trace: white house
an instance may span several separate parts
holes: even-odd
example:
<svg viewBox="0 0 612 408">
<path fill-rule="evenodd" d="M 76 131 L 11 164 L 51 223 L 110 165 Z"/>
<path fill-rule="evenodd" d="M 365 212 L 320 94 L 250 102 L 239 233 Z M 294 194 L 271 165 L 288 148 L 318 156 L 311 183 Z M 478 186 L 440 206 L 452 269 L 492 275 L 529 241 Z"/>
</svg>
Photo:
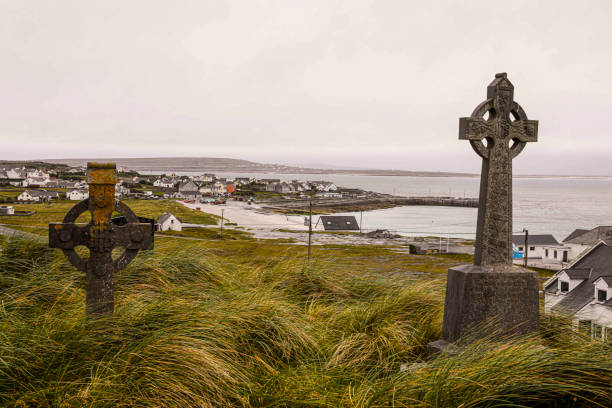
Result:
<svg viewBox="0 0 612 408">
<path fill-rule="evenodd" d="M 212 194 L 213 192 L 212 188 L 214 183 L 203 183 L 200 187 L 199 189 L 200 193 L 205 194 Z"/>
<path fill-rule="evenodd" d="M 573 261 L 565 268 L 558 272 L 545 282 L 544 286 L 545 300 L 545 309 L 547 313 L 560 313 L 570 315 L 576 328 L 588 331 L 596 339 L 608 340 L 612 339 L 612 241 L 599 241 Z"/>
<path fill-rule="evenodd" d="M 253 179 L 248 177 L 237 177 L 234 179 L 234 183 L 238 185 L 245 185 L 251 183 Z"/>
<path fill-rule="evenodd" d="M 12 206 L 6 206 L 2 205 L 1 207 L 0 205 L 0 215 L 14 215 L 15 213 L 14 207 Z"/>
<path fill-rule="evenodd" d="M 215 180 L 216 176 L 217 175 L 213 174 L 204 173 L 204 174 L 194 177 L 193 180 L 206 183 L 211 182 L 214 180 Z"/>
<path fill-rule="evenodd" d="M 527 244 L 528 248 L 525 245 L 525 235 L 521 234 L 519 235 L 513 235 L 513 250 L 520 252 L 524 255 L 527 248 L 528 258 L 528 265 L 547 269 L 558 270 L 562 268 L 563 264 L 569 262 L 569 258 L 570 248 L 566 246 L 559 244 L 557 240 L 551 234 L 529 235 Z M 525 259 L 515 259 L 514 264 L 522 264 Z"/>
<path fill-rule="evenodd" d="M 601 240 L 607 240 L 612 238 L 612 226 L 599 226 L 590 230 L 586 229 L 576 229 L 567 237 L 562 241 L 563 245 L 569 247 L 569 260 L 573 259 L 579 256 L 584 251 L 592 247 L 593 245 Z"/>
<path fill-rule="evenodd" d="M 334 183 L 325 181 L 313 181 L 309 182 L 312 188 L 316 188 L 319 191 L 323 191 L 327 192 L 332 191 L 336 191 L 337 187 Z"/>
<path fill-rule="evenodd" d="M 217 181 L 213 183 L 214 182 L 203 183 L 199 188 L 199 192 L 203 194 L 223 194 L 227 192 L 227 184 L 219 181 Z"/>
<path fill-rule="evenodd" d="M 6 170 L 7 178 L 14 179 L 23 179 L 27 178 L 27 172 L 22 168 L 11 168 Z"/>
<path fill-rule="evenodd" d="M 121 183 L 117 183 L 115 186 L 115 191 L 116 197 L 120 199 L 122 197 L 126 195 L 130 194 L 130 189 L 122 184 Z"/>
<path fill-rule="evenodd" d="M 51 180 L 47 177 L 40 177 L 28 176 L 26 179 L 22 180 L 21 185 L 22 187 L 35 186 L 46 186 L 50 181 Z"/>
<path fill-rule="evenodd" d="M 62 188 L 73 189 L 78 188 L 87 187 L 87 184 L 84 182 L 75 181 L 58 179 L 54 179 L 47 182 L 46 181 L 45 187 L 50 188 Z"/>
<path fill-rule="evenodd" d="M 48 179 L 50 175 L 47 173 L 41 170 L 35 169 L 27 169 L 26 172 L 26 177 L 29 178 L 41 178 Z"/>
<path fill-rule="evenodd" d="M 88 199 L 89 195 L 87 189 L 69 189 L 66 196 L 68 200 L 78 201 L 82 201 L 83 200 Z"/>
<path fill-rule="evenodd" d="M 197 184 L 190 180 L 189 180 L 185 182 L 181 182 L 178 187 L 178 192 L 188 192 L 199 191 L 199 188 Z"/>
<path fill-rule="evenodd" d="M 226 191 L 226 186 L 225 182 L 217 181 L 212 185 L 211 189 L 213 194 L 224 194 Z"/>
<path fill-rule="evenodd" d="M 176 231 L 182 231 L 182 221 L 170 213 L 166 212 L 159 216 L 157 221 L 156 230 L 161 231 L 165 231 L 169 230 Z"/>
<path fill-rule="evenodd" d="M 291 185 L 285 182 L 282 182 L 278 183 L 271 183 L 266 185 L 266 191 L 268 191 L 280 193 L 285 194 L 290 193 L 294 191 L 291 186 Z"/>
<path fill-rule="evenodd" d="M 49 201 L 52 199 L 56 199 L 60 196 L 56 191 L 36 190 L 26 190 L 20 194 L 17 198 L 18 201 L 32 201 L 34 202 Z"/>
<path fill-rule="evenodd" d="M 153 185 L 157 187 L 169 188 L 173 188 L 175 186 L 176 182 L 173 178 L 164 177 L 158 179 L 153 182 Z"/>
</svg>

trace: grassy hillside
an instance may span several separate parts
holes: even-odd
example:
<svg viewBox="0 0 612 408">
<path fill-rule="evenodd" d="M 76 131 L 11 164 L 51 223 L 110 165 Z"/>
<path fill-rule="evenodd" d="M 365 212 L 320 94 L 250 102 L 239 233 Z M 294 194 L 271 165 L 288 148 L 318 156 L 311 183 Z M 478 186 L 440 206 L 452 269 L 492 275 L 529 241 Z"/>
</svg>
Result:
<svg viewBox="0 0 612 408">
<path fill-rule="evenodd" d="M 35 214 L 28 216 L 0 216 L 0 224 L 4 225 L 13 226 L 13 228 L 45 236 L 48 234 L 48 224 L 51 222 L 62 222 L 65 215 L 78 201 L 61 200 L 50 203 L 20 204 L 13 204 L 16 211 L 34 211 Z M 218 216 L 190 209 L 179 203 L 173 200 L 161 200 L 157 201 L 149 200 L 123 200 L 132 210 L 138 216 L 157 219 L 163 212 L 169 212 L 180 218 L 186 223 L 209 225 L 216 225 L 220 219 Z M 80 216 L 77 222 L 89 222 L 90 216 L 87 212 Z"/>
<path fill-rule="evenodd" d="M 60 252 L 48 250 L 44 245 L 21 240 L 3 241 L 0 259 L 0 406 L 37 407 L 364 407 L 611 406 L 612 365 L 610 345 L 579 337 L 562 319 L 542 318 L 542 335 L 526 339 L 505 339 L 489 332 L 456 356 L 427 359 L 425 344 L 440 337 L 446 267 L 459 263 L 456 259 L 409 255 L 391 249 L 334 246 L 314 249 L 315 260 L 306 262 L 304 247 L 249 239 L 189 241 L 166 237 L 157 239 L 155 251 L 142 254 L 116 277 L 116 313 L 106 320 L 84 321 L 84 275 L 67 264 Z M 428 272 L 419 278 L 415 272 Z"/>
</svg>

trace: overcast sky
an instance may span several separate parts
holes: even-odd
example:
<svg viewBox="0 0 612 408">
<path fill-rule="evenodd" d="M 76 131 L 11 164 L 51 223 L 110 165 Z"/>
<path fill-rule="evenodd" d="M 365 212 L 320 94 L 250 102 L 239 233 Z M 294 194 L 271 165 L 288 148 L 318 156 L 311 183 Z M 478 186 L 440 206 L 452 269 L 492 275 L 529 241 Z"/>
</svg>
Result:
<svg viewBox="0 0 612 408">
<path fill-rule="evenodd" d="M 458 117 L 467 116 L 486 97 L 486 87 L 496 72 L 507 72 L 515 87 L 515 97 L 531 119 L 540 120 L 539 142 L 530 144 L 515 161 L 516 174 L 612 174 L 612 1 L 606 1 L 339 1 L 205 1 L 87 1 L 0 1 L 0 159 L 101 157 L 212 156 L 281 163 L 417 170 L 480 171 L 480 160 L 465 141 L 458 141 Z"/>
</svg>

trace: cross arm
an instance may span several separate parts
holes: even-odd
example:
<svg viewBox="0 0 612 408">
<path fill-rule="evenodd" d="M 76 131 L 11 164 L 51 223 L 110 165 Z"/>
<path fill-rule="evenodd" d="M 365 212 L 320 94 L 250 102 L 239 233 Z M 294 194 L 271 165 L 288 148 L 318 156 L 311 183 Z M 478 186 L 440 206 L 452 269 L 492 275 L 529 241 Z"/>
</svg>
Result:
<svg viewBox="0 0 612 408">
<path fill-rule="evenodd" d="M 72 223 L 50 223 L 49 234 L 49 248 L 73 249 L 77 246 L 82 245 L 87 246 L 89 239 L 88 231 L 89 229 L 89 225 L 79 225 Z"/>
<path fill-rule="evenodd" d="M 111 243 L 113 247 L 123 247 L 127 249 L 151 249 L 153 246 L 153 236 L 152 225 L 149 223 L 129 223 L 122 226 L 113 225 L 110 229 Z M 49 231 L 49 245 L 51 248 L 72 249 L 80 245 L 89 247 L 91 242 L 91 224 L 83 225 L 79 225 L 72 223 L 51 223 Z"/>
<path fill-rule="evenodd" d="M 495 129 L 494 129 L 493 125 L 489 123 L 482 119 L 469 117 L 460 118 L 459 131 L 459 140 L 481 140 L 494 134 Z"/>
<path fill-rule="evenodd" d="M 113 225 L 112 228 L 113 241 L 114 247 L 124 247 L 127 249 L 153 249 L 153 234 L 152 225 L 149 223 L 129 223 L 122 226 Z"/>
<path fill-rule="evenodd" d="M 519 120 L 521 121 L 511 122 L 509 131 L 511 139 L 516 139 L 522 142 L 537 142 L 538 128 L 538 120 Z"/>
</svg>

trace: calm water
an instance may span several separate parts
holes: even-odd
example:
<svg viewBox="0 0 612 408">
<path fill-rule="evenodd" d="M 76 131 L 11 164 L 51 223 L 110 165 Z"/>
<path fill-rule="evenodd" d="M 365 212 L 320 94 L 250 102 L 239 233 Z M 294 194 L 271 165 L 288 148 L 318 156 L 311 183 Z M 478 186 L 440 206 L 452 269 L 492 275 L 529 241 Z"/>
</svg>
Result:
<svg viewBox="0 0 612 408">
<path fill-rule="evenodd" d="M 551 233 L 560 241 L 576 228 L 590 228 L 600 225 L 612 225 L 612 179 L 608 178 L 597 179 L 591 178 L 515 178 L 513 182 L 514 208 L 514 230 L 518 232 L 527 227 L 531 234 Z M 479 179 L 466 177 L 423 177 L 389 176 L 264 174 L 220 173 L 221 177 L 241 177 L 278 178 L 285 182 L 297 178 L 303 180 L 325 180 L 332 181 L 340 186 L 406 196 L 421 196 L 432 195 L 464 197 L 478 197 Z M 422 235 L 426 234 L 471 237 L 475 236 L 477 209 L 473 208 L 407 206 L 388 209 L 363 212 L 363 229 L 385 228 L 409 235 Z M 361 214 L 356 213 L 358 221 Z"/>
</svg>

